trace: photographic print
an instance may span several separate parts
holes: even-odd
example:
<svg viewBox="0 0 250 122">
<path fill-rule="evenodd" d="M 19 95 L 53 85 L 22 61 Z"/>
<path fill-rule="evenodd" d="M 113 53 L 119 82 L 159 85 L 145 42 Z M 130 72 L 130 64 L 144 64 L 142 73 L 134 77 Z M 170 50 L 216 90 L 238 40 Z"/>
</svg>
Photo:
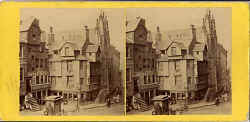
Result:
<svg viewBox="0 0 250 122">
<path fill-rule="evenodd" d="M 204 114 L 232 114 L 231 89 L 231 73 L 232 23 L 232 17 L 231 8 L 127 8 L 126 32 L 126 83 L 127 87 L 126 98 L 126 107 L 127 115 L 174 115 L 178 114 L 185 115 L 193 114 L 197 115 Z"/>
<path fill-rule="evenodd" d="M 108 9 L 86 8 L 24 8 L 20 10 L 20 68 L 20 93 L 19 102 L 21 115 L 57 116 L 72 115 L 124 115 L 124 92 L 123 67 L 121 66 L 125 52 L 125 43 L 123 39 L 122 29 L 124 13 L 124 9 Z"/>
</svg>

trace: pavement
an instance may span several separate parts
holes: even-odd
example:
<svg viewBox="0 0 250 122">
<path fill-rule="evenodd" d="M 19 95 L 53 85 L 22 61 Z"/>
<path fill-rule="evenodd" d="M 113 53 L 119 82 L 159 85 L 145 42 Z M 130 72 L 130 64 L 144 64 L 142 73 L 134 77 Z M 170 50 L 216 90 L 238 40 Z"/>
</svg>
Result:
<svg viewBox="0 0 250 122">
<path fill-rule="evenodd" d="M 215 102 L 207 102 L 201 101 L 201 102 L 193 104 L 188 105 L 188 109 L 184 111 L 183 110 L 180 114 L 184 115 L 195 114 L 193 115 L 208 114 L 231 114 L 232 112 L 232 103 L 230 102 L 221 103 L 217 106 L 213 103 Z M 132 111 L 125 113 L 128 115 L 152 115 L 152 113 L 153 109 L 150 110 L 142 112 L 136 110 L 132 110 Z"/>
<path fill-rule="evenodd" d="M 76 102 L 71 102 L 66 105 L 63 105 L 64 111 L 63 115 L 101 115 L 105 114 L 110 115 L 123 115 L 124 113 L 124 105 L 122 103 L 118 103 L 112 104 L 110 108 L 107 107 L 106 103 L 100 103 L 102 104 L 94 103 L 94 102 L 83 105 L 80 105 L 80 108 L 78 113 L 76 110 Z M 43 115 L 43 110 L 45 109 L 41 109 L 41 111 L 35 111 L 25 110 L 20 112 L 21 115 L 28 116 L 39 116 Z M 43 108 L 44 108 L 44 105 L 40 107 Z"/>
<path fill-rule="evenodd" d="M 203 101 L 195 104 L 192 104 L 188 105 L 188 109 L 193 109 L 202 107 L 215 105 L 215 103 L 213 102 L 207 102 Z"/>
</svg>

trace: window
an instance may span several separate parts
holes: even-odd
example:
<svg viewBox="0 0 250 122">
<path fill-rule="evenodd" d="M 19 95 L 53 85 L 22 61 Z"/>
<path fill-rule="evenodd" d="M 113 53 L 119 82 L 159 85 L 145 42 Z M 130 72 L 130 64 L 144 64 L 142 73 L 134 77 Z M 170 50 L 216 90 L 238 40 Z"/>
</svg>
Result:
<svg viewBox="0 0 250 122">
<path fill-rule="evenodd" d="M 43 84 L 43 75 L 41 75 L 41 84 Z"/>
<path fill-rule="evenodd" d="M 175 60 L 174 63 L 175 70 L 177 70 L 177 62 Z"/>
<path fill-rule="evenodd" d="M 37 69 L 39 66 L 39 59 L 37 57 L 35 61 L 36 67 Z"/>
<path fill-rule="evenodd" d="M 80 85 L 83 85 L 84 78 L 80 78 Z"/>
<path fill-rule="evenodd" d="M 46 78 L 49 76 L 45 75 L 45 81 L 43 82 L 48 83 L 48 79 Z"/>
<path fill-rule="evenodd" d="M 153 84 L 155 81 L 155 75 L 151 76 L 153 77 Z"/>
<path fill-rule="evenodd" d="M 65 47 L 65 56 L 69 56 L 69 47 Z"/>
<path fill-rule="evenodd" d="M 196 55 L 199 55 L 199 51 L 195 52 L 198 54 Z"/>
<path fill-rule="evenodd" d="M 172 55 L 176 55 L 176 47 L 171 47 L 171 53 Z"/>
<path fill-rule="evenodd" d="M 36 76 L 36 84 L 39 84 L 39 76 Z"/>
<path fill-rule="evenodd" d="M 74 53 L 75 57 L 76 56 L 80 55 L 80 51 L 79 50 L 75 50 Z"/>
<path fill-rule="evenodd" d="M 144 84 L 147 84 L 147 78 L 148 77 L 144 76 Z"/>
<path fill-rule="evenodd" d="M 126 81 L 130 81 L 130 69 L 127 68 L 126 71 Z"/>
<path fill-rule="evenodd" d="M 178 85 L 178 82 L 181 82 L 181 75 L 177 75 L 176 77 L 175 75 L 175 85 Z"/>
<path fill-rule="evenodd" d="M 40 58 L 40 68 L 43 68 L 43 63 L 44 63 L 42 58 L 41 60 Z"/>
<path fill-rule="evenodd" d="M 80 61 L 80 70 L 83 70 L 83 61 Z"/>
<path fill-rule="evenodd" d="M 187 84 L 187 86 L 190 86 L 191 84 L 191 77 L 188 77 Z"/>
<path fill-rule="evenodd" d="M 159 69 L 159 71 L 163 71 L 164 67 L 164 65 L 163 67 L 164 62 L 160 62 L 158 63 L 159 67 L 158 65 Z"/>
<path fill-rule="evenodd" d="M 67 61 L 67 70 L 68 72 L 72 72 L 72 61 Z"/>
<path fill-rule="evenodd" d="M 44 67 L 47 68 L 48 68 L 48 62 L 49 64 L 47 57 L 44 62 Z"/>
<path fill-rule="evenodd" d="M 70 85 L 69 81 L 70 83 L 69 79 L 70 80 L 68 76 L 67 78 L 67 86 L 69 89 L 69 83 Z"/>
<path fill-rule="evenodd" d="M 126 47 L 126 57 L 128 57 L 128 47 Z"/>
<path fill-rule="evenodd" d="M 90 56 L 93 54 L 90 52 L 89 55 Z"/>
<path fill-rule="evenodd" d="M 23 78 L 23 68 L 20 68 L 20 79 L 22 82 Z"/>
<path fill-rule="evenodd" d="M 23 48 L 24 47 L 20 46 L 19 57 L 22 57 L 23 55 Z"/>
<path fill-rule="evenodd" d="M 177 59 L 174 63 L 176 72 L 180 71 L 180 61 L 178 60 Z"/>
<path fill-rule="evenodd" d="M 175 75 L 174 80 L 174 84 L 176 87 L 177 83 L 176 77 L 177 78 Z"/>
<path fill-rule="evenodd" d="M 148 83 L 151 83 L 151 78 L 152 77 L 148 76 Z"/>
</svg>

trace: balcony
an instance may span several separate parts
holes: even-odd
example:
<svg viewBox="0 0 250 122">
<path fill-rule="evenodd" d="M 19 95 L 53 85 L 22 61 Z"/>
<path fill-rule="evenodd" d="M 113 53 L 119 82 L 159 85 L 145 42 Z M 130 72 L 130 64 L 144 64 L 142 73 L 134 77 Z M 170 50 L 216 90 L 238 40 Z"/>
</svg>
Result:
<svg viewBox="0 0 250 122">
<path fill-rule="evenodd" d="M 32 92 L 34 90 L 46 89 L 51 87 L 49 83 L 45 83 L 47 84 L 40 84 L 32 85 L 31 88 Z"/>
</svg>

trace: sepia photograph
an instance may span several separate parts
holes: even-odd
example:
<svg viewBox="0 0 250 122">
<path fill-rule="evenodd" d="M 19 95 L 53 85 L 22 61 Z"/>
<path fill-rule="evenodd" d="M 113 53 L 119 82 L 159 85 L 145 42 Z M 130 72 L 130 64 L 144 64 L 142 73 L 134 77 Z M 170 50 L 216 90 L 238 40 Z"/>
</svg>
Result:
<svg viewBox="0 0 250 122">
<path fill-rule="evenodd" d="M 19 43 L 20 47 L 19 55 L 20 63 L 20 96 L 19 94 L 20 115 L 50 116 L 85 115 L 124 115 L 125 110 L 124 87 L 125 81 L 123 73 L 125 56 L 125 36 L 123 30 L 125 21 L 124 16 L 124 9 L 111 9 L 107 8 L 103 9 L 93 8 L 22 8 L 20 11 L 20 39 Z"/>
<path fill-rule="evenodd" d="M 231 8 L 127 8 L 126 11 L 126 96 L 126 114 L 129 115 L 201 115 L 221 115 L 225 114 L 232 115 L 232 102 L 231 98 L 232 94 L 231 85 L 232 30 L 232 15 Z"/>
</svg>

